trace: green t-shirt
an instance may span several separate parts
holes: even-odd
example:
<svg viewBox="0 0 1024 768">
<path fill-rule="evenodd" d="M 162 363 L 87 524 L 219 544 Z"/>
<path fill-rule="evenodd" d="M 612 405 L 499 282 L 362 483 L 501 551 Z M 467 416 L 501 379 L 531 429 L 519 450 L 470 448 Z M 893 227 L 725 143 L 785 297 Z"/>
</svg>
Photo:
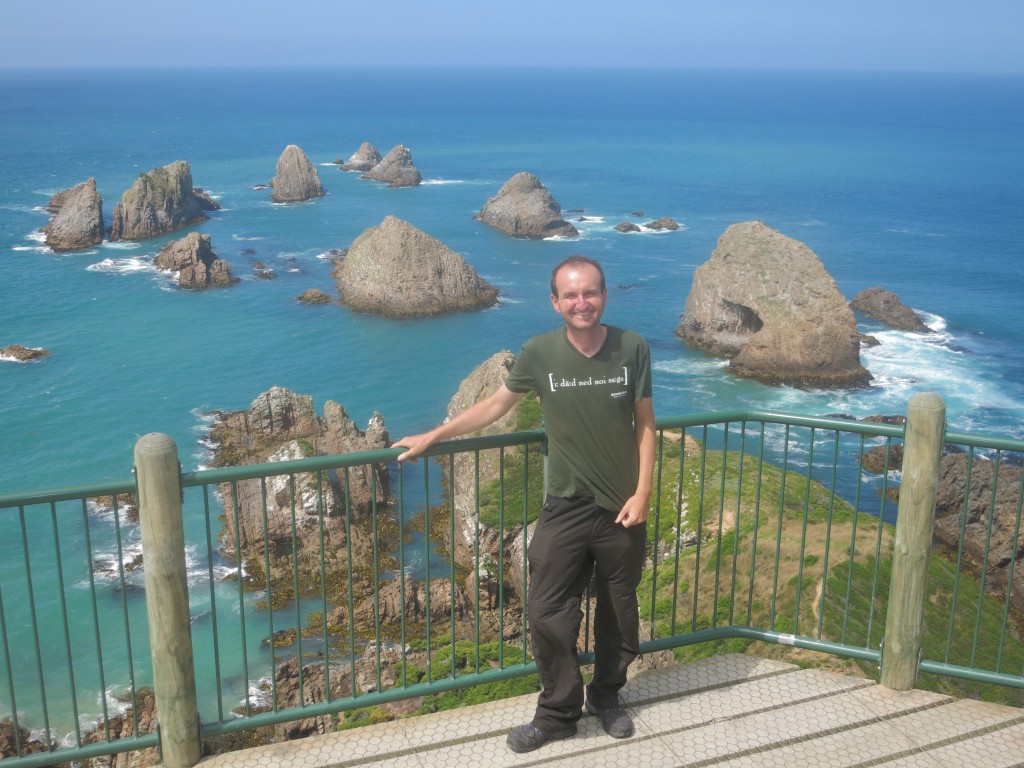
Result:
<svg viewBox="0 0 1024 768">
<path fill-rule="evenodd" d="M 525 343 L 505 383 L 509 390 L 519 393 L 534 391 L 539 394 L 548 444 L 548 493 L 561 497 L 590 496 L 602 507 L 618 511 L 636 490 L 638 478 L 638 454 L 634 426 L 634 404 L 652 393 L 649 346 L 639 334 L 607 325 L 607 338 L 597 354 L 588 359 L 568 341 L 564 327 L 533 337 Z"/>
</svg>

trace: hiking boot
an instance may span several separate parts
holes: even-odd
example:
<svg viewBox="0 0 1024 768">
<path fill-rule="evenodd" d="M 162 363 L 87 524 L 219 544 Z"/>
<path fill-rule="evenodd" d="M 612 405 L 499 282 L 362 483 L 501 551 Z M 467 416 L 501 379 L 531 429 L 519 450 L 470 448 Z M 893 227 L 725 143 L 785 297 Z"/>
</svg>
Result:
<svg viewBox="0 0 1024 768">
<path fill-rule="evenodd" d="M 630 716 L 626 711 L 618 706 L 604 709 L 598 709 L 588 700 L 585 705 L 588 713 L 599 716 L 604 731 L 611 737 L 619 739 L 631 737 L 634 733 L 634 725 Z"/>
<path fill-rule="evenodd" d="M 537 749 L 550 741 L 565 739 L 574 736 L 578 730 L 574 723 L 556 730 L 543 730 L 534 726 L 531 722 L 509 733 L 507 740 L 508 747 L 514 752 L 519 753 L 529 752 Z"/>
</svg>

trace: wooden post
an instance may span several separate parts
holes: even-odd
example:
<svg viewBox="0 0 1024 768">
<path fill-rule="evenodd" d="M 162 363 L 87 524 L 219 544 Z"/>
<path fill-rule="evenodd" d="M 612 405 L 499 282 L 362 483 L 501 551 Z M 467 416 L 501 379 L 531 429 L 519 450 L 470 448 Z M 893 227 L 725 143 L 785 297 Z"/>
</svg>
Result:
<svg viewBox="0 0 1024 768">
<path fill-rule="evenodd" d="M 896 690 L 909 690 L 915 685 L 919 664 L 929 558 L 931 549 L 940 460 L 945 426 L 945 403 L 936 393 L 921 393 L 910 400 L 907 415 L 891 580 L 881 667 L 881 684 Z"/>
<path fill-rule="evenodd" d="M 175 442 L 167 435 L 152 433 L 139 438 L 134 453 L 137 478 L 145 580 L 145 589 L 162 764 L 168 768 L 190 768 L 199 762 L 201 755 L 200 727 L 197 703 L 186 572 L 179 459 Z"/>
</svg>

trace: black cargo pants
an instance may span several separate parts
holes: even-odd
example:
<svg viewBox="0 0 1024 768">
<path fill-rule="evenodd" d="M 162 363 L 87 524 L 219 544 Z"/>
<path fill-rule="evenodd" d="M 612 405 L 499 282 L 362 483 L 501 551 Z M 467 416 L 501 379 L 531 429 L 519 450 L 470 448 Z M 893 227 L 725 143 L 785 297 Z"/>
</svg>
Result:
<svg viewBox="0 0 1024 768">
<path fill-rule="evenodd" d="M 544 730 L 560 729 L 580 719 L 585 694 L 576 650 L 582 618 L 581 597 L 594 574 L 596 587 L 596 607 L 594 619 L 595 672 L 586 692 L 591 704 L 598 709 L 618 706 L 618 691 L 625 684 L 627 668 L 639 653 L 639 621 L 636 591 L 645 559 L 646 526 L 641 524 L 626 528 L 614 522 L 618 512 L 601 508 L 589 497 L 563 498 L 548 496 L 528 548 L 529 583 L 528 602 L 529 633 L 542 687 L 533 724 Z"/>
</svg>

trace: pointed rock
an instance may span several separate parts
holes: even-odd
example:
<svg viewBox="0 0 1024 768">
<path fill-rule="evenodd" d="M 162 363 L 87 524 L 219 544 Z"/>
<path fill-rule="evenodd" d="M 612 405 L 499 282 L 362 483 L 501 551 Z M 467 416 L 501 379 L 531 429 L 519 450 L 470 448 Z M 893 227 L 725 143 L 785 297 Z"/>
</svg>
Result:
<svg viewBox="0 0 1024 768">
<path fill-rule="evenodd" d="M 366 230 L 354 241 L 344 257 L 338 260 L 333 273 L 342 303 L 357 311 L 394 316 L 435 315 L 486 308 L 496 303 L 498 291 L 477 275 L 465 259 L 439 241 L 408 223 L 393 216 L 387 216 L 380 225 Z"/>
<path fill-rule="evenodd" d="M 183 161 L 178 161 L 140 175 L 130 188 L 123 193 L 121 201 L 114 207 L 110 241 L 147 239 L 208 219 L 203 211 L 200 199 L 194 191 L 189 163 Z"/>
<path fill-rule="evenodd" d="M 376 165 L 368 172 L 364 174 L 363 178 L 387 183 L 392 187 L 406 187 L 419 185 L 422 179 L 419 171 L 414 165 L 410 151 L 404 145 L 397 145 Z"/>
<path fill-rule="evenodd" d="M 346 171 L 352 171 L 367 172 L 371 170 L 383 160 L 382 155 L 373 145 L 368 142 L 363 142 L 355 153 L 345 162 L 341 166 L 341 170 Z"/>
<path fill-rule="evenodd" d="M 577 229 L 562 217 L 561 208 L 537 177 L 527 172 L 520 172 L 513 176 L 494 197 L 490 198 L 475 218 L 496 229 L 516 238 L 541 239 L 556 236 L 575 236 L 579 234 Z"/>
<path fill-rule="evenodd" d="M 924 333 L 930 333 L 931 329 L 924 323 L 914 310 L 904 304 L 897 295 L 877 285 L 859 292 L 849 304 L 854 311 L 859 311 L 896 329 Z"/>
<path fill-rule="evenodd" d="M 859 337 L 852 311 L 819 258 L 807 246 L 755 221 L 729 226 L 709 259 L 695 271 L 692 286 L 676 333 L 685 343 L 714 355 L 730 358 L 729 369 L 738 375 L 771 384 L 829 388 L 865 385 L 872 377 L 859 361 Z"/>
<path fill-rule="evenodd" d="M 282 153 L 277 162 L 275 175 L 271 181 L 273 201 L 280 203 L 301 202 L 325 195 L 325 193 L 316 170 L 302 149 L 295 145 L 289 145 Z"/>
<path fill-rule="evenodd" d="M 85 249 L 102 243 L 103 237 L 102 199 L 97 190 L 94 177 L 56 194 L 51 198 L 48 208 L 55 213 L 45 231 L 47 245 L 55 251 L 67 251 Z"/>
</svg>

